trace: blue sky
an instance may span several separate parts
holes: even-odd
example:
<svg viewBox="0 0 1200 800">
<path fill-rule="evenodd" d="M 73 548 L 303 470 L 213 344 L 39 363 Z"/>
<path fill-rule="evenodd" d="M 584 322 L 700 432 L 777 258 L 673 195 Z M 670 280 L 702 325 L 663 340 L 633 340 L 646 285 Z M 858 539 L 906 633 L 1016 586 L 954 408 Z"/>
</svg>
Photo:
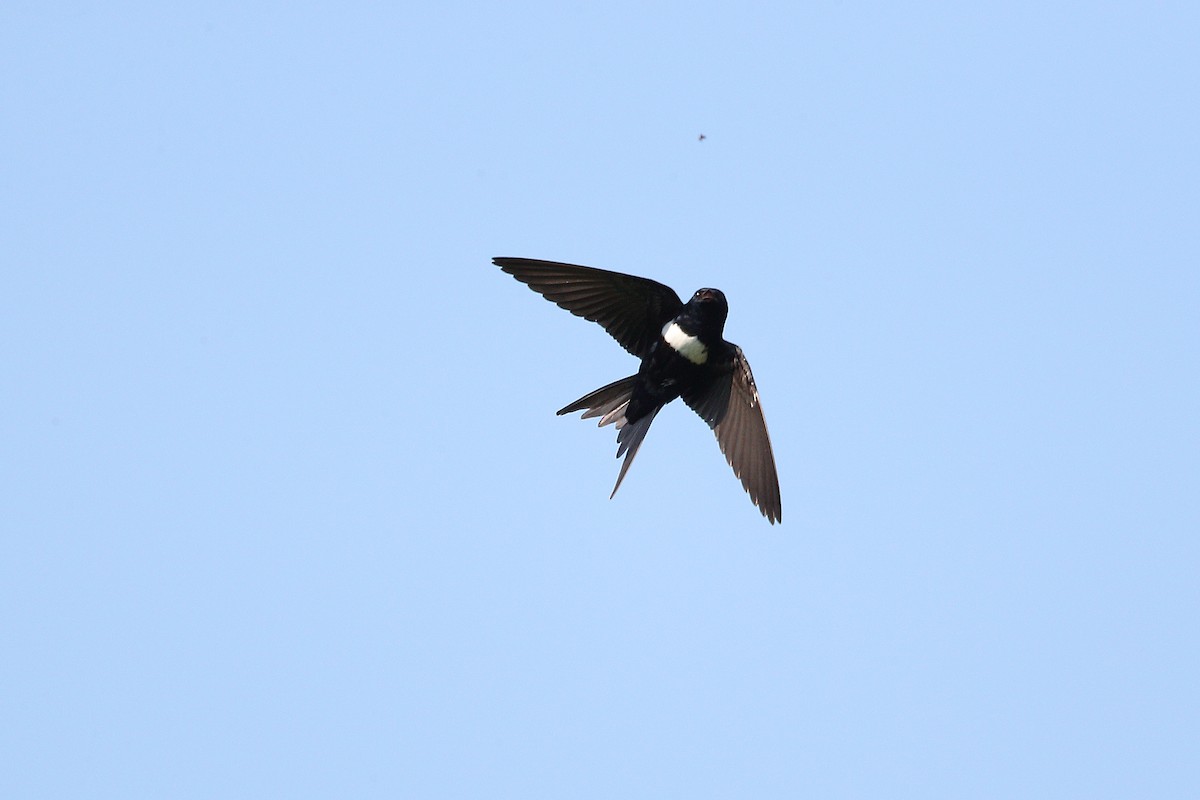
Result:
<svg viewBox="0 0 1200 800">
<path fill-rule="evenodd" d="M 2 794 L 7 797 L 1193 797 L 1200 793 L 1200 582 L 1200 235 L 1200 12 L 1187 3 L 546 4 L 11 4 L 0 10 L 3 277 L 0 281 L 0 498 L 5 530 L 0 566 Z M 769 527 L 744 495 L 703 423 L 680 404 L 661 414 L 617 498 L 607 499 L 618 468 L 612 431 L 553 411 L 635 367 L 599 328 L 558 310 L 489 264 L 496 254 L 556 259 L 650 276 L 686 295 L 703 285 L 723 288 L 732 306 L 726 336 L 746 349 L 761 391 L 781 476 L 784 524 Z"/>
</svg>

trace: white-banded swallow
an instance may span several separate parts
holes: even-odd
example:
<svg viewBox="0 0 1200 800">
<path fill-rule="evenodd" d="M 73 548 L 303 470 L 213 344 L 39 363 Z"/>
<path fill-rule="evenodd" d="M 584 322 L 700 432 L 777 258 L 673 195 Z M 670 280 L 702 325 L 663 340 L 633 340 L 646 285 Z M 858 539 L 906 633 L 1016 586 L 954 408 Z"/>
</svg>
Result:
<svg viewBox="0 0 1200 800">
<path fill-rule="evenodd" d="M 641 361 L 637 374 L 616 381 L 590 393 L 556 412 L 560 415 L 583 410 L 582 418 L 600 417 L 599 426 L 616 423 L 619 457 L 625 456 L 611 497 L 616 493 L 655 416 L 666 405 L 680 396 L 714 431 L 722 452 L 754 503 L 772 524 L 781 521 L 781 498 L 776 469 L 762 407 L 749 364 L 740 347 L 722 338 L 729 307 L 721 290 L 700 288 L 685 305 L 671 288 L 650 279 L 583 266 L 524 258 L 496 257 L 493 263 L 565 310 L 601 325 L 618 343 Z"/>
</svg>

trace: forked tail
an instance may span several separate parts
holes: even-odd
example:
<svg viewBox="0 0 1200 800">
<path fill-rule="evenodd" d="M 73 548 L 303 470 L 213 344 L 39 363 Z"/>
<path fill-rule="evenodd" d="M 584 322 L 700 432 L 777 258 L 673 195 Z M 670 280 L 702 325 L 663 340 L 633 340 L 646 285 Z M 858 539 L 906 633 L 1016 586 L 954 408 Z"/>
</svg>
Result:
<svg viewBox="0 0 1200 800">
<path fill-rule="evenodd" d="M 582 419 L 600 417 L 600 427 L 616 423 L 618 447 L 617 457 L 625 456 L 610 499 L 615 496 L 653 420 L 660 408 L 654 410 L 631 423 L 626 420 L 625 411 L 630 401 L 637 376 L 631 376 L 611 383 L 588 394 L 558 411 L 559 415 L 583 410 Z"/>
</svg>

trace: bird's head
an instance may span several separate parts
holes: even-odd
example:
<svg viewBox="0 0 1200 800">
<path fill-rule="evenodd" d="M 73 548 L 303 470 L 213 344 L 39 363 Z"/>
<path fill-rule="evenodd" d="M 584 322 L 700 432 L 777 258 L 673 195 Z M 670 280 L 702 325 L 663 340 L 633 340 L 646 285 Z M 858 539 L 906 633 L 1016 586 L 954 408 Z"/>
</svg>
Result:
<svg viewBox="0 0 1200 800">
<path fill-rule="evenodd" d="M 699 323 L 702 330 L 718 335 L 722 332 L 728 313 L 728 306 L 725 296 L 720 290 L 709 288 L 702 288 L 695 292 L 688 304 L 688 308 L 693 318 Z"/>
</svg>

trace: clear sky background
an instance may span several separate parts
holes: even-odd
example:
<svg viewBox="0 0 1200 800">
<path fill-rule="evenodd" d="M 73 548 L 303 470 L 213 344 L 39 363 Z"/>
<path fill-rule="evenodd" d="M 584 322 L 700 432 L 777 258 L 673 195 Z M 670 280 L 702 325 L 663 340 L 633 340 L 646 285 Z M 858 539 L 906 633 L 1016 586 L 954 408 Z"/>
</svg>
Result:
<svg viewBox="0 0 1200 800">
<path fill-rule="evenodd" d="M 0 795 L 7 797 L 570 797 L 1200 797 L 1200 14 L 1195 3 L 755 3 L 53 4 L 15 0 L 1 8 L 0 542 Z M 739 488 L 705 424 L 679 403 L 661 414 L 617 498 L 614 433 L 554 410 L 636 366 L 600 328 L 559 310 L 489 264 L 496 254 L 563 260 L 654 277 L 686 296 L 703 285 L 723 288 L 732 306 L 726 336 L 746 349 L 762 394 L 782 482 L 783 525 L 770 527 Z"/>
</svg>

